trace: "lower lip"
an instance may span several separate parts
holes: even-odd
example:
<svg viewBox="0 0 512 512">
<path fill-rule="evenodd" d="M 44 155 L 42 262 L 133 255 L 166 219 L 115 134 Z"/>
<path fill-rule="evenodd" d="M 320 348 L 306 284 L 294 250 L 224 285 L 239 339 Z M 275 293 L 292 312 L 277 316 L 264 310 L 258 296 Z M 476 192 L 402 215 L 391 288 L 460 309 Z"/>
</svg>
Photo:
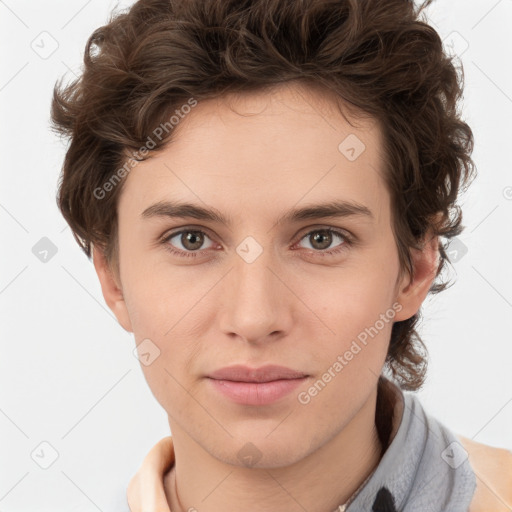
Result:
<svg viewBox="0 0 512 512">
<path fill-rule="evenodd" d="M 241 382 L 224 380 L 208 379 L 216 389 L 236 403 L 247 405 L 266 405 L 274 402 L 289 394 L 302 383 L 306 381 L 308 377 L 293 379 L 285 379 L 261 383 L 249 382 Z"/>
</svg>

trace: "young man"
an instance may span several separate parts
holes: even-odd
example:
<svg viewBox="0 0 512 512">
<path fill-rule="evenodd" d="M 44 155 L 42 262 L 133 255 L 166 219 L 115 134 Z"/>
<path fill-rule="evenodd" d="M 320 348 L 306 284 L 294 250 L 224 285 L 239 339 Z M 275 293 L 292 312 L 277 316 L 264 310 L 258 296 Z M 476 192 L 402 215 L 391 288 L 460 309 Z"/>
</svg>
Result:
<svg viewBox="0 0 512 512">
<path fill-rule="evenodd" d="M 82 248 L 93 259 L 105 299 L 124 329 L 134 334 L 144 374 L 153 393 L 168 415 L 171 435 L 155 445 L 130 483 L 127 496 L 132 512 L 235 511 L 457 511 L 508 510 L 512 502 L 512 453 L 463 439 L 425 412 L 413 393 L 425 381 L 426 357 L 415 327 L 425 296 L 446 286 L 435 282 L 447 257 L 440 237 L 450 238 L 462 232 L 456 202 L 459 189 L 473 178 L 472 133 L 455 109 L 461 90 L 458 76 L 437 35 L 408 1 L 232 0 L 144 0 L 94 32 L 86 48 L 84 74 L 70 86 L 56 88 L 52 112 L 56 128 L 71 137 L 57 202 Z"/>
</svg>

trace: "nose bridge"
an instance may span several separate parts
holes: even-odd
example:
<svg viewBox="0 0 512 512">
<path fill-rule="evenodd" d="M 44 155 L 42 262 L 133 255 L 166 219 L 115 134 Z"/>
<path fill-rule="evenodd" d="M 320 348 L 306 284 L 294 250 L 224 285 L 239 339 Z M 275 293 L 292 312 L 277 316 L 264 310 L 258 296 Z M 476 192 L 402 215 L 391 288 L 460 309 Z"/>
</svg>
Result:
<svg viewBox="0 0 512 512">
<path fill-rule="evenodd" d="M 286 300 L 282 301 L 283 285 L 276 276 L 278 263 L 271 248 L 263 248 L 253 239 L 246 239 L 237 248 L 233 263 L 234 267 L 228 275 L 223 290 L 224 297 L 223 302 L 225 306 L 222 316 L 222 329 L 226 332 L 231 332 L 249 340 L 256 341 L 275 331 L 280 331 L 288 329 L 287 323 L 290 313 L 285 311 Z"/>
</svg>

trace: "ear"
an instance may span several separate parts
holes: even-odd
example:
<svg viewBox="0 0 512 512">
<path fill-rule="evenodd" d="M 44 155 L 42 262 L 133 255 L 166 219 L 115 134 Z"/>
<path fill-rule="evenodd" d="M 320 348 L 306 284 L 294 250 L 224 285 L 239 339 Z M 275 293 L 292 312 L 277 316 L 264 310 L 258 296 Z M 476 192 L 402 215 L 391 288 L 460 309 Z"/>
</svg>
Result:
<svg viewBox="0 0 512 512">
<path fill-rule="evenodd" d="M 120 325 L 128 332 L 133 332 L 128 312 L 120 284 L 115 277 L 106 260 L 104 253 L 100 248 L 93 246 L 93 263 L 101 285 L 103 297 L 109 307 L 115 315 Z"/>
<path fill-rule="evenodd" d="M 417 313 L 426 297 L 435 278 L 439 262 L 439 236 L 433 236 L 429 233 L 425 238 L 422 249 L 411 249 L 411 256 L 414 270 L 412 278 L 406 274 L 402 279 L 399 285 L 396 301 L 402 305 L 402 309 L 395 315 L 395 321 L 402 321 L 410 318 Z"/>
</svg>

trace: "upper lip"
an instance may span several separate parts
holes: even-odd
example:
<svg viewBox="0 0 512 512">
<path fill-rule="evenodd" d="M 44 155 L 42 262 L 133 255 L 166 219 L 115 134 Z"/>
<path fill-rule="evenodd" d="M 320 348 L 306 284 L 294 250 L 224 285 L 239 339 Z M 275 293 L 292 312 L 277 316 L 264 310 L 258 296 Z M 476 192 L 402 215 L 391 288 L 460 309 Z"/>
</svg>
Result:
<svg viewBox="0 0 512 512">
<path fill-rule="evenodd" d="M 257 368 L 252 368 L 242 365 L 232 365 L 234 366 L 225 367 L 210 373 L 207 377 L 217 380 L 226 380 L 244 382 L 268 382 L 277 380 L 302 378 L 308 376 L 303 372 L 294 370 L 283 366 L 273 365 L 267 365 Z"/>
</svg>

